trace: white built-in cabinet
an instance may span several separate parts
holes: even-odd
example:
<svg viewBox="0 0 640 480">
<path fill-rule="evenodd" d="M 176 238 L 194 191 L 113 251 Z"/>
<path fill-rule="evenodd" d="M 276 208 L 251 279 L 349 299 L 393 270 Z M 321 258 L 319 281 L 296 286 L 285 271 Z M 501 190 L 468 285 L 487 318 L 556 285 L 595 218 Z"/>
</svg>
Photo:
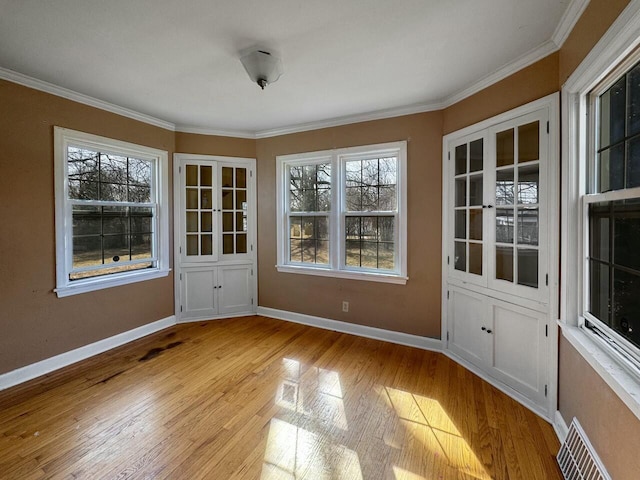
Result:
<svg viewBox="0 0 640 480">
<path fill-rule="evenodd" d="M 256 265 L 255 234 L 256 230 L 255 159 L 182 154 L 176 154 L 174 158 L 174 204 L 176 289 L 176 315 L 179 321 L 194 321 L 256 313 Z"/>
<path fill-rule="evenodd" d="M 557 316 L 557 206 L 556 163 L 557 96 L 551 96 L 444 137 L 443 179 L 443 340 L 449 354 L 496 384 L 531 408 L 549 418 L 555 409 L 555 324 Z"/>
</svg>

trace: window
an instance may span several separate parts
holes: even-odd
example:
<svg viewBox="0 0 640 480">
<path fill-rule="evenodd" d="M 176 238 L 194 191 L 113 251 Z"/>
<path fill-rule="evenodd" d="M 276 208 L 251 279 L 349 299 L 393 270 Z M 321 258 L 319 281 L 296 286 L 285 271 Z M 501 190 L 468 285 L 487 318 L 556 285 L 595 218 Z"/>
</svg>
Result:
<svg viewBox="0 0 640 480">
<path fill-rule="evenodd" d="M 278 271 L 401 283 L 406 283 L 406 142 L 396 143 L 283 156 L 277 158 L 278 180 Z"/>
<path fill-rule="evenodd" d="M 167 152 L 55 127 L 56 226 L 57 246 L 57 293 L 59 297 L 168 275 L 168 221 Z"/>
<path fill-rule="evenodd" d="M 591 131 L 592 154 L 588 172 L 587 193 L 583 198 L 587 220 L 584 224 L 584 233 L 587 243 L 585 272 L 586 290 L 585 326 L 606 339 L 613 347 L 630 356 L 634 360 L 640 360 L 640 250 L 637 245 L 640 234 L 640 62 L 622 74 L 618 74 L 594 89 L 590 95 L 590 107 L 594 124 Z"/>
</svg>

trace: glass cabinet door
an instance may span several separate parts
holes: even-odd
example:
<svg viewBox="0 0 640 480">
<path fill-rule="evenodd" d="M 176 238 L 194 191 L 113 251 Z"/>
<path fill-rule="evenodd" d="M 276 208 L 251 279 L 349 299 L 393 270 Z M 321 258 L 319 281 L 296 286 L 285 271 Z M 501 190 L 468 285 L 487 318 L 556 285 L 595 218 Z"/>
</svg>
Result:
<svg viewBox="0 0 640 480">
<path fill-rule="evenodd" d="M 248 237 L 247 205 L 248 197 L 248 171 L 246 167 L 223 165 L 220 170 L 221 186 L 219 193 L 222 219 L 222 255 L 228 255 L 247 254 L 249 250 Z"/>
<path fill-rule="evenodd" d="M 183 199 L 184 213 L 184 243 L 183 254 L 188 261 L 196 261 L 204 259 L 213 259 L 216 254 L 216 243 L 215 213 L 217 208 L 215 194 L 215 177 L 213 165 L 196 162 L 188 162 L 183 165 L 184 170 Z"/>
<path fill-rule="evenodd" d="M 495 133 L 496 151 L 495 184 L 495 279 L 537 289 L 539 285 L 540 190 L 540 120 L 529 122 Z"/>
<path fill-rule="evenodd" d="M 453 186 L 453 258 L 449 257 L 449 264 L 458 275 L 463 273 L 471 275 L 478 280 L 484 277 L 485 268 L 484 261 L 484 247 L 485 207 L 485 180 L 484 141 L 482 137 L 458 145 L 454 148 L 452 158 L 454 171 Z"/>
</svg>

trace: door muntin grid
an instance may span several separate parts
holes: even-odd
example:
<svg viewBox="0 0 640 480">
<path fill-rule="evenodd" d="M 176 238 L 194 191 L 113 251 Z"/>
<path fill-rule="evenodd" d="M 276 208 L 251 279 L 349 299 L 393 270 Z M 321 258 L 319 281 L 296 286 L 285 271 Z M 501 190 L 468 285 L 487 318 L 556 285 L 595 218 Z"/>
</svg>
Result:
<svg viewBox="0 0 640 480">
<path fill-rule="evenodd" d="M 248 184 L 248 171 L 247 167 L 222 166 L 220 172 L 220 199 L 221 211 L 222 251 L 222 255 L 247 254 L 248 252 Z"/>
<path fill-rule="evenodd" d="M 214 170 L 212 165 L 192 164 L 188 162 L 185 166 L 184 204 L 185 218 L 185 255 L 190 258 L 205 257 L 212 257 L 215 253 L 215 239 L 216 231 L 214 214 L 216 210 L 214 192 Z"/>
</svg>

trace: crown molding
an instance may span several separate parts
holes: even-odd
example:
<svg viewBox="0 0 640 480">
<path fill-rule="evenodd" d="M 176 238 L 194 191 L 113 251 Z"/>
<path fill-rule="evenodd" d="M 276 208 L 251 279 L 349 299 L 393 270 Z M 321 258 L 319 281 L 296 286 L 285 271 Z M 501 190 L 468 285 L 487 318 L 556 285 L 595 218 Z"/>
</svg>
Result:
<svg viewBox="0 0 640 480">
<path fill-rule="evenodd" d="M 588 5 L 590 0 L 572 0 L 562 17 L 551 38 L 552 42 L 556 44 L 558 48 L 561 48 L 581 16 Z"/>
<path fill-rule="evenodd" d="M 176 125 L 175 130 L 177 132 L 194 134 L 229 137 L 248 139 L 257 139 L 255 132 L 240 130 L 226 130 L 192 126 Z"/>
<path fill-rule="evenodd" d="M 277 136 L 344 125 L 396 117 L 431 111 L 439 110 L 445 107 L 444 103 L 439 102 L 435 103 L 423 103 L 375 111 L 359 114 L 351 115 L 313 122 L 257 131 L 255 135 L 257 139 Z"/>
<path fill-rule="evenodd" d="M 0 67 L 0 79 L 5 80 L 70 100 L 113 113 L 169 130 L 174 131 L 176 126 L 173 123 L 123 107 L 103 101 L 87 95 L 79 93 L 63 87 L 22 74 L 6 68 Z"/>
</svg>

